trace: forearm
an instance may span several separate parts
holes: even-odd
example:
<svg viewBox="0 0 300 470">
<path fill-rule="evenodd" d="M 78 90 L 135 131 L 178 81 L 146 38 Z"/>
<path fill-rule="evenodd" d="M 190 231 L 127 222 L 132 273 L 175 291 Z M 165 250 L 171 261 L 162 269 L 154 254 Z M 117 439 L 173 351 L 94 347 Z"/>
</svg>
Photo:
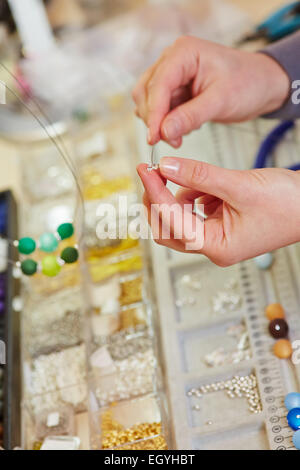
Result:
<svg viewBox="0 0 300 470">
<path fill-rule="evenodd" d="M 293 119 L 300 118 L 300 90 L 299 83 L 300 85 L 300 32 L 299 32 L 285 39 L 275 43 L 267 47 L 263 50 L 261 52 L 273 58 L 285 71 L 290 79 L 291 92 L 284 104 L 277 110 L 263 117 L 270 118 Z"/>
</svg>

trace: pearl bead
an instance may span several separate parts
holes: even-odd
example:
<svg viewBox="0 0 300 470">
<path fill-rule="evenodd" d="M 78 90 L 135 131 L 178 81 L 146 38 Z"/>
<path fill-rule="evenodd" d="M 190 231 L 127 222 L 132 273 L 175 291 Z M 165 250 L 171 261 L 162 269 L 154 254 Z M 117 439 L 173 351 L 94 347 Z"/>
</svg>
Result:
<svg viewBox="0 0 300 470">
<path fill-rule="evenodd" d="M 292 346 L 289 340 L 284 339 L 280 339 L 275 343 L 273 351 L 274 351 L 275 356 L 276 356 L 281 359 L 287 359 L 291 357 L 293 351 Z"/>
<path fill-rule="evenodd" d="M 46 233 L 42 234 L 39 240 L 40 249 L 45 252 L 49 252 L 50 253 L 56 250 L 58 246 L 58 242 L 54 234 L 50 233 Z"/>
<path fill-rule="evenodd" d="M 270 253 L 265 253 L 265 254 L 258 256 L 254 258 L 254 261 L 257 267 L 262 270 L 266 270 L 270 268 L 273 262 L 273 255 Z"/>
<path fill-rule="evenodd" d="M 300 450 L 300 430 L 297 430 L 294 434 L 292 440 L 294 445 L 297 450 Z"/>
<path fill-rule="evenodd" d="M 289 411 L 294 408 L 300 408 L 300 393 L 293 392 L 286 395 L 285 400 L 284 402 L 287 409 Z"/>
<path fill-rule="evenodd" d="M 287 337 L 289 329 L 287 322 L 283 319 L 277 318 L 273 320 L 272 320 L 269 325 L 269 331 L 272 337 L 276 339 L 285 338 Z"/>
<path fill-rule="evenodd" d="M 287 416 L 287 420 L 289 425 L 293 430 L 297 430 L 300 429 L 300 408 L 294 408 L 290 410 Z"/>
<path fill-rule="evenodd" d="M 60 272 L 61 268 L 55 256 L 53 256 L 49 255 L 44 258 L 41 263 L 42 265 L 42 273 L 50 277 L 54 277 L 55 276 Z"/>
<path fill-rule="evenodd" d="M 36 247 L 36 243 L 35 242 L 32 238 L 26 237 L 22 238 L 21 238 L 18 243 L 18 251 L 22 254 L 28 255 L 35 251 Z"/>
<path fill-rule="evenodd" d="M 265 309 L 265 313 L 267 318 L 271 321 L 275 319 L 281 318 L 281 319 L 285 318 L 285 313 L 283 308 L 281 304 L 277 303 L 272 303 L 274 304 L 269 304 Z"/>
</svg>

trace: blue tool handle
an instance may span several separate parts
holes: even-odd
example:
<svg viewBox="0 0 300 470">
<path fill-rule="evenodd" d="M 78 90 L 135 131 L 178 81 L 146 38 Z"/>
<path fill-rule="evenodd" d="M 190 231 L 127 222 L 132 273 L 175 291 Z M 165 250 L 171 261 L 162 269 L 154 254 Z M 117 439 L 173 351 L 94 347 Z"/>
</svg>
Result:
<svg viewBox="0 0 300 470">
<path fill-rule="evenodd" d="M 299 4 L 300 2 L 296 1 L 289 4 L 281 8 L 271 15 L 265 20 L 257 27 L 258 30 L 267 28 L 272 27 L 275 23 L 275 25 L 281 22 L 283 18 L 293 11 Z"/>
<path fill-rule="evenodd" d="M 272 153 L 274 149 L 286 133 L 291 129 L 295 127 L 294 121 L 284 121 L 275 128 L 263 141 L 259 150 L 255 161 L 254 168 L 265 168 L 267 159 Z"/>
<path fill-rule="evenodd" d="M 278 27 L 270 28 L 268 31 L 268 37 L 271 41 L 275 41 L 280 39 L 293 33 L 300 29 L 300 15 L 299 15 L 292 18 L 287 22 L 277 26 Z"/>
<path fill-rule="evenodd" d="M 296 164 L 288 168 L 291 170 L 295 171 L 299 171 L 300 169 L 300 163 L 298 164 Z"/>
<path fill-rule="evenodd" d="M 268 38 L 272 41 L 280 39 L 300 29 L 300 14 L 293 14 L 293 10 L 300 5 L 300 1 L 294 2 L 282 8 L 268 18 L 257 27 L 256 31 L 258 32 L 265 31 Z"/>
</svg>

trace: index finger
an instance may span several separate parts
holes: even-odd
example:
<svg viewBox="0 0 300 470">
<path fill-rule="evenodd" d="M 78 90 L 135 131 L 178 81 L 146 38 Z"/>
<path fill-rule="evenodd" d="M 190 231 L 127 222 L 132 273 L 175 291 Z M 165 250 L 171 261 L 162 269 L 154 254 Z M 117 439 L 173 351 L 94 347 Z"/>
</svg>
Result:
<svg viewBox="0 0 300 470">
<path fill-rule="evenodd" d="M 197 62 L 192 55 L 188 55 L 185 47 L 181 44 L 176 45 L 176 47 L 173 47 L 162 61 L 158 64 L 151 77 L 146 85 L 147 95 L 148 118 L 147 122 L 149 129 L 149 144 L 157 143 L 160 139 L 160 131 L 162 122 L 167 115 L 171 108 L 171 104 L 173 92 L 183 86 L 186 86 L 197 73 Z"/>
</svg>

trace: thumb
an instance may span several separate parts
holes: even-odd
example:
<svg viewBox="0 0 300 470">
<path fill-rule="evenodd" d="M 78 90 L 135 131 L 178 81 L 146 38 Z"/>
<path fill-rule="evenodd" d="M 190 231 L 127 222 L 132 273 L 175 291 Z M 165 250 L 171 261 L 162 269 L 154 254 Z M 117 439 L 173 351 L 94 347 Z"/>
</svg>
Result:
<svg viewBox="0 0 300 470">
<path fill-rule="evenodd" d="M 162 123 L 161 128 L 161 133 L 164 139 L 169 142 L 173 141 L 187 134 L 196 129 L 200 128 L 204 123 L 212 120 L 217 116 L 222 100 L 218 99 L 218 95 L 214 89 L 214 87 L 211 87 L 195 98 L 192 99 L 179 106 L 169 113 Z"/>
<path fill-rule="evenodd" d="M 163 157 L 160 162 L 159 168 L 162 176 L 181 186 L 213 195 L 223 200 L 230 202 L 237 202 L 242 199 L 243 191 L 243 184 L 244 180 L 242 171 L 234 170 L 230 170 L 219 167 L 200 161 L 182 158 L 172 157 Z"/>
</svg>

